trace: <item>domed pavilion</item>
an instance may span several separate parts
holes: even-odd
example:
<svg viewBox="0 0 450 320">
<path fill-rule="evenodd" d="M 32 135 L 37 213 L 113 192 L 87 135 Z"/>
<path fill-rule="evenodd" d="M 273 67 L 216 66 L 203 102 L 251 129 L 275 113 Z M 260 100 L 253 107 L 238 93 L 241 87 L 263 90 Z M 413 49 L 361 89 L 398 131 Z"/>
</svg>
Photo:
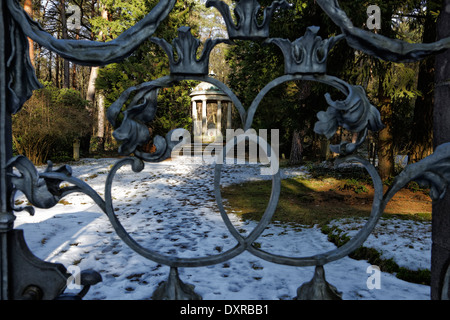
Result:
<svg viewBox="0 0 450 320">
<path fill-rule="evenodd" d="M 202 82 L 194 88 L 191 94 L 193 127 L 193 134 L 195 138 L 202 138 L 202 143 L 222 142 L 223 138 L 226 134 L 226 129 L 232 129 L 232 119 L 233 105 L 231 100 L 222 90 L 210 83 Z"/>
</svg>

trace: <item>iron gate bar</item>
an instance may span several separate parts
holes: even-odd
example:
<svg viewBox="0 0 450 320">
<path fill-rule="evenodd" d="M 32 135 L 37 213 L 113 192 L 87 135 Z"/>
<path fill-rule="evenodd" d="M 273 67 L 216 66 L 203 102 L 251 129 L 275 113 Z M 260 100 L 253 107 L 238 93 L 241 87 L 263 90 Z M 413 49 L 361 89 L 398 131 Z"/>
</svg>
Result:
<svg viewBox="0 0 450 320">
<path fill-rule="evenodd" d="M 387 192 L 383 194 L 382 183 L 374 165 L 353 155 L 366 138 L 368 131 L 378 131 L 383 127 L 378 110 L 370 103 L 363 89 L 326 74 L 326 62 L 328 54 L 335 42 L 345 38 L 350 47 L 381 59 L 396 62 L 408 62 L 417 61 L 450 48 L 450 38 L 427 44 L 409 44 L 354 27 L 337 0 L 316 0 L 321 8 L 342 29 L 342 35 L 324 40 L 317 36 L 318 27 L 309 27 L 304 36 L 293 42 L 280 38 L 269 39 L 269 25 L 275 8 L 287 9 L 290 5 L 285 1 L 276 1 L 264 11 L 264 20 L 259 24 L 257 18 L 260 7 L 256 0 L 240 0 L 234 12 L 238 23 L 234 25 L 228 6 L 223 1 L 209 0 L 205 6 L 217 8 L 223 14 L 230 39 L 207 39 L 201 59 L 196 58 L 199 41 L 192 36 L 189 27 L 181 27 L 172 47 L 164 39 L 150 38 L 165 49 L 169 59 L 171 75 L 130 88 L 109 108 L 107 116 L 113 126 L 116 139 L 123 142 L 118 152 L 135 157 L 119 160 L 109 172 L 105 186 L 105 200 L 83 181 L 72 176 L 71 168 L 66 165 L 54 171 L 51 162 L 45 172 L 39 173 L 33 164 L 24 156 L 12 157 L 11 128 L 11 115 L 19 111 L 23 104 L 40 85 L 28 57 L 28 37 L 64 58 L 81 65 L 102 66 L 125 59 L 144 41 L 150 37 L 174 7 L 176 0 L 160 1 L 146 17 L 114 40 L 106 43 L 90 41 L 58 40 L 46 32 L 25 13 L 17 0 L 0 1 L 0 189 L 1 299 L 42 298 L 52 299 L 60 297 L 78 299 L 85 294 L 89 286 L 99 282 L 100 276 L 90 272 L 81 294 L 70 296 L 58 296 L 57 282 L 30 288 L 31 282 L 21 284 L 26 290 L 17 290 L 11 276 L 29 267 L 30 259 L 15 263 L 19 253 L 27 254 L 27 248 L 13 251 L 23 240 L 13 227 L 14 211 L 28 210 L 32 214 L 32 208 L 15 208 L 14 197 L 17 190 L 22 191 L 34 207 L 51 208 L 62 198 L 76 191 L 90 196 L 107 216 L 119 237 L 132 249 L 145 258 L 171 267 L 168 280 L 154 291 L 153 299 L 201 299 L 192 285 L 184 284 L 179 277 L 178 268 L 213 265 L 229 260 L 246 251 L 270 262 L 293 266 L 316 266 L 316 271 L 312 280 L 299 288 L 298 299 L 342 299 L 342 294 L 325 280 L 324 264 L 345 257 L 363 244 L 376 225 L 388 202 L 400 189 L 412 180 L 430 184 L 432 201 L 440 201 L 447 191 L 450 180 L 450 143 L 439 146 L 434 154 L 418 163 L 409 166 L 396 178 Z M 111 190 L 116 171 L 129 164 L 134 172 L 142 171 L 146 162 L 158 162 L 167 158 L 179 141 L 172 141 L 173 130 L 164 137 L 154 137 L 158 151 L 152 155 L 136 150 L 150 139 L 147 128 L 140 123 L 155 120 L 158 90 L 184 80 L 198 80 L 213 83 L 229 96 L 240 114 L 243 129 L 250 130 L 258 107 L 266 94 L 275 87 L 287 81 L 303 80 L 325 83 L 341 91 L 347 98 L 341 101 L 332 101 L 329 95 L 324 96 L 330 106 L 327 111 L 319 113 L 315 131 L 331 139 L 339 125 L 359 134 L 357 143 L 333 146 L 333 150 L 340 154 L 340 161 L 356 161 L 363 165 L 372 178 L 376 191 L 369 220 L 355 237 L 338 249 L 308 257 L 284 257 L 264 251 L 252 245 L 271 221 L 279 200 L 281 185 L 279 172 L 272 174 L 272 194 L 264 215 L 250 235 L 243 237 L 232 225 L 223 206 L 220 190 L 220 177 L 222 165 L 216 164 L 214 186 L 216 199 L 223 221 L 238 243 L 234 248 L 217 255 L 191 259 L 165 256 L 139 245 L 122 226 L 114 211 Z M 255 41 L 265 40 L 280 47 L 285 57 L 285 76 L 275 79 L 261 91 L 247 110 L 231 90 L 224 84 L 208 76 L 209 54 L 217 43 L 233 44 L 234 38 Z M 123 112 L 124 105 L 132 93 L 137 93 Z M 444 289 L 448 287 L 450 268 L 446 272 Z M 119 124 L 115 121 L 121 112 L 125 119 Z M 178 51 L 178 62 L 173 59 L 173 49 Z M 63 181 L 73 185 L 69 187 L 59 187 Z M 54 264 L 57 272 L 64 272 L 60 265 Z M 40 278 L 42 273 L 34 272 L 33 277 Z M 11 173 L 14 167 L 19 171 L 19 175 Z M 440 298 L 449 297 L 444 291 Z M 233 146 L 234 140 L 224 150 Z"/>
<path fill-rule="evenodd" d="M 8 246 L 7 239 L 8 233 L 12 228 L 12 224 L 14 219 L 7 207 L 8 202 L 7 199 L 7 189 L 6 164 L 7 158 L 10 154 L 7 154 L 7 132 L 6 127 L 10 121 L 6 111 L 6 90 L 7 86 L 6 81 L 6 28 L 3 27 L 6 25 L 5 18 L 5 12 L 3 9 L 4 3 L 3 0 L 0 4 L 0 243 L 1 247 L 0 264 L 0 299 L 8 299 Z"/>
</svg>

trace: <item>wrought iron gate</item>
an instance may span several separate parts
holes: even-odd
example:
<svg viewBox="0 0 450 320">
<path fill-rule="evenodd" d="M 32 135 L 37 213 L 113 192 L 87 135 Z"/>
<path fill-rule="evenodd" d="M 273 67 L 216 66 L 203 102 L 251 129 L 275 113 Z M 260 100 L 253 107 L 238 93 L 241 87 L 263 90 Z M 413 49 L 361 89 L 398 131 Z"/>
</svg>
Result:
<svg viewBox="0 0 450 320">
<path fill-rule="evenodd" d="M 317 35 L 318 27 L 310 27 L 303 36 L 293 42 L 280 38 L 269 38 L 270 22 L 276 10 L 288 10 L 290 6 L 285 0 L 275 2 L 264 11 L 264 20 L 260 22 L 257 16 L 259 5 L 256 0 L 240 0 L 235 6 L 236 24 L 226 4 L 218 0 L 208 0 L 205 6 L 217 8 L 224 17 L 229 39 L 206 40 L 201 58 L 196 57 L 199 41 L 193 37 L 188 27 L 180 27 L 178 37 L 171 46 L 166 40 L 151 37 L 160 24 L 170 13 L 177 0 L 163 0 L 141 21 L 114 40 L 107 43 L 55 39 L 27 16 L 16 0 L 1 0 L 0 5 L 0 243 L 1 299 L 81 299 L 91 286 L 101 281 L 101 276 L 95 271 L 83 271 L 81 282 L 84 288 L 78 295 L 64 295 L 69 274 L 63 265 L 45 262 L 33 256 L 26 245 L 22 231 L 14 228 L 15 211 L 34 209 L 16 207 L 13 199 L 19 189 L 34 207 L 51 208 L 70 193 L 80 192 L 90 196 L 106 215 L 120 238 L 138 254 L 148 259 L 170 267 L 169 279 L 154 292 L 154 299 L 202 299 L 191 286 L 182 282 L 177 269 L 213 265 L 230 260 L 246 251 L 262 259 L 278 264 L 301 267 L 316 266 L 313 280 L 299 288 L 298 299 L 341 299 L 340 293 L 325 281 L 324 265 L 347 256 L 363 244 L 376 225 L 390 199 L 410 181 L 425 181 L 431 186 L 431 198 L 437 201 L 445 195 L 450 177 L 450 144 L 441 145 L 433 155 L 418 163 L 408 166 L 395 180 L 387 192 L 383 193 L 382 182 L 374 166 L 367 161 L 354 155 L 365 140 L 369 131 L 377 131 L 383 128 L 378 110 L 370 103 L 363 89 L 327 74 L 327 55 L 336 42 L 345 40 L 350 47 L 381 59 L 396 62 L 408 62 L 417 61 L 450 48 L 450 38 L 430 44 L 409 44 L 354 27 L 336 0 L 316 0 L 321 8 L 342 29 L 342 35 L 328 39 L 322 39 Z M 240 115 L 244 131 L 251 129 L 258 106 L 271 89 L 287 81 L 303 80 L 324 83 L 341 91 L 347 98 L 341 101 L 334 101 L 327 95 L 328 111 L 319 113 L 315 131 L 331 138 L 339 125 L 359 135 L 356 142 L 332 146 L 333 151 L 341 155 L 340 161 L 352 161 L 361 163 L 371 176 L 376 190 L 371 215 L 363 229 L 345 245 L 335 250 L 308 257 L 297 258 L 272 254 L 253 245 L 271 220 L 278 203 L 281 181 L 279 172 L 273 172 L 271 198 L 262 219 L 250 234 L 244 237 L 234 228 L 223 205 L 220 190 L 220 174 L 223 166 L 217 163 L 215 173 L 215 195 L 222 219 L 238 244 L 233 248 L 220 254 L 191 259 L 167 256 L 143 247 L 126 231 L 115 214 L 111 190 L 116 172 L 124 166 L 130 166 L 135 173 L 143 170 L 146 162 L 158 162 L 168 158 L 178 143 L 171 132 L 165 137 L 155 137 L 157 152 L 144 153 L 136 149 L 150 139 L 146 123 L 153 119 L 159 89 L 171 86 L 182 80 L 196 80 L 208 82 L 218 87 L 231 98 Z M 118 161 L 107 176 L 104 199 L 85 182 L 72 176 L 70 167 L 65 166 L 55 170 L 50 166 L 45 172 L 39 172 L 29 160 L 22 156 L 12 157 L 11 118 L 40 86 L 29 60 L 27 37 L 74 63 L 91 66 L 102 66 L 123 60 L 148 38 L 162 47 L 167 53 L 170 63 L 170 75 L 129 89 L 108 109 L 108 120 L 116 127 L 115 138 L 123 143 L 118 151 L 124 156 L 135 155 Z M 219 43 L 233 44 L 234 39 L 253 41 L 264 40 L 279 46 L 285 56 L 285 75 L 268 83 L 247 110 L 226 85 L 208 75 L 210 51 Z M 450 272 L 442 282 L 443 298 L 447 298 Z M 117 125 L 116 118 L 123 114 L 123 121 Z M 133 96 L 123 112 L 125 103 Z M 64 187 L 63 182 L 71 184 Z"/>
</svg>

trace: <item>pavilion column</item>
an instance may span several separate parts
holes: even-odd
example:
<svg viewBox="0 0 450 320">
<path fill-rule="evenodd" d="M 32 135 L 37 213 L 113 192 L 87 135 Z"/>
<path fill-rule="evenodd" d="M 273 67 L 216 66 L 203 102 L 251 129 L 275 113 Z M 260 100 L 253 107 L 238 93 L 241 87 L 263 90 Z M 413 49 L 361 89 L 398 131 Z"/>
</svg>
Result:
<svg viewBox="0 0 450 320">
<path fill-rule="evenodd" d="M 192 103 L 192 112 L 193 128 L 193 132 L 194 136 L 198 134 L 199 134 L 198 122 L 198 120 L 197 101 L 193 100 Z"/>
<path fill-rule="evenodd" d="M 206 135 L 207 129 L 207 102 L 206 98 L 202 100 L 202 134 L 203 136 Z"/>
<path fill-rule="evenodd" d="M 216 133 L 216 137 L 221 137 L 222 135 L 222 103 L 219 99 L 218 101 L 217 116 Z"/>
<path fill-rule="evenodd" d="M 232 105 L 229 101 L 228 103 L 227 110 L 227 129 L 232 129 Z"/>
</svg>

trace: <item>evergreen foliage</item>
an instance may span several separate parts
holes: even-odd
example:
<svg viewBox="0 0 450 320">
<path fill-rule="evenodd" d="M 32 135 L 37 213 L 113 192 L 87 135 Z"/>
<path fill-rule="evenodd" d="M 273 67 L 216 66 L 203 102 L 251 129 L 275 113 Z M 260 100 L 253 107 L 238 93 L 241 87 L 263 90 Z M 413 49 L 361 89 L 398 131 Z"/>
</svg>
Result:
<svg viewBox="0 0 450 320">
<path fill-rule="evenodd" d="M 122 93 L 130 87 L 146 82 L 152 81 L 169 74 L 169 63 L 165 52 L 157 45 L 147 40 L 142 46 L 123 62 L 110 65 L 100 70 L 96 83 L 96 88 L 102 92 L 106 99 L 106 108 L 119 98 Z M 155 135 L 164 135 L 172 129 L 181 128 L 189 129 L 191 123 L 189 94 L 196 82 L 192 81 L 185 81 L 172 88 L 163 88 L 158 97 L 158 108 L 155 121 L 149 125 Z M 159 2 L 155 0 L 139 1 L 110 1 L 105 1 L 105 7 L 108 12 L 108 20 L 97 18 L 92 20 L 93 30 L 107 32 L 108 38 L 112 39 L 137 22 Z M 191 18 L 191 12 L 195 9 L 196 1 L 178 1 L 169 17 L 165 20 L 153 37 L 163 38 L 170 42 L 178 36 L 178 28 L 188 24 L 196 37 L 197 28 Z"/>
<path fill-rule="evenodd" d="M 426 121 L 427 113 L 432 107 L 432 102 L 428 101 L 425 107 L 415 112 L 415 103 L 418 98 L 432 95 L 431 90 L 424 92 L 418 86 L 418 63 L 406 64 L 398 64 L 382 61 L 354 51 L 343 41 L 338 43 L 331 53 L 328 62 L 328 74 L 336 76 L 355 85 L 360 85 L 365 88 L 371 101 L 378 106 L 387 129 L 374 136 L 374 141 L 382 143 L 379 148 L 380 172 L 384 179 L 393 173 L 394 153 L 409 154 L 412 147 L 410 136 L 414 130 L 421 130 L 417 126 L 413 126 L 413 117 Z M 255 117 L 255 128 L 282 128 L 281 153 L 289 154 L 291 146 L 290 139 L 299 137 L 303 144 L 301 150 L 305 152 L 302 156 L 309 156 L 315 160 L 319 157 L 320 138 L 313 132 L 314 124 L 317 120 L 316 114 L 327 109 L 324 93 L 329 92 L 333 95 L 337 94 L 332 88 L 313 83 L 298 82 L 288 83 L 273 90 L 264 100 Z M 230 75 L 230 85 L 245 105 L 249 106 L 256 95 L 267 83 L 283 74 L 283 57 L 280 50 L 275 47 L 257 43 L 242 42 L 230 48 L 227 57 L 231 70 Z M 437 7 L 435 1 L 409 0 L 405 1 L 391 0 L 369 3 L 380 6 L 382 14 L 382 30 L 375 31 L 391 38 L 396 38 L 411 42 L 423 42 L 425 37 L 423 23 L 427 19 L 435 29 L 435 21 L 429 21 L 431 17 L 436 17 Z M 302 36 L 307 27 L 315 25 L 321 28 L 319 34 L 324 39 L 342 33 L 313 0 L 292 0 L 292 9 L 279 11 L 271 24 L 271 37 L 287 38 L 292 41 Z M 366 28 L 368 1 L 340 1 L 341 6 L 347 13 L 356 27 Z M 273 1 L 259 1 L 262 7 L 270 5 Z M 427 128 L 421 135 L 431 134 L 431 128 Z M 335 137 L 333 143 L 337 143 L 340 137 Z M 415 141 L 415 146 L 425 142 Z"/>
<path fill-rule="evenodd" d="M 333 49 L 328 60 L 328 74 L 336 76 L 352 84 L 364 86 L 373 105 L 378 106 L 389 129 L 373 136 L 373 142 L 383 142 L 379 150 L 386 150 L 386 163 L 393 162 L 393 155 L 397 153 L 410 155 L 411 161 L 417 161 L 428 155 L 432 147 L 432 121 L 434 65 L 433 57 L 421 63 L 405 64 L 387 63 L 354 51 L 342 40 Z M 328 108 L 323 94 L 330 92 L 334 100 L 342 98 L 342 94 L 327 86 L 315 83 L 298 81 L 281 85 L 270 92 L 262 102 L 255 117 L 254 129 L 280 129 L 281 154 L 289 155 L 294 146 L 291 141 L 300 141 L 302 145 L 297 151 L 302 153 L 299 158 L 306 156 L 313 160 L 320 159 L 320 138 L 313 131 L 317 113 Z M 81 30 L 64 30 L 59 18 L 70 1 L 33 2 L 34 18 L 39 21 L 47 31 L 59 38 L 66 31 L 71 39 L 94 39 L 100 41 L 109 41 L 142 19 L 159 1 L 155 0 L 101 0 L 95 1 L 73 0 L 69 3 L 77 5 L 82 9 Z M 266 84 L 283 74 L 284 57 L 276 45 L 247 41 L 236 41 L 236 45 L 222 45 L 214 51 L 211 68 L 239 97 L 245 107 L 249 107 L 254 98 Z M 367 15 L 366 9 L 369 4 L 375 4 L 381 7 L 383 25 L 381 30 L 375 31 L 387 36 L 413 42 L 430 42 L 435 40 L 436 21 L 441 4 L 439 0 L 376 0 L 370 3 L 364 0 L 340 1 L 340 5 L 347 13 L 356 27 L 366 28 Z M 165 52 L 157 45 L 148 41 L 123 62 L 102 68 L 96 83 L 97 90 L 105 96 L 105 109 L 128 88 L 169 74 L 168 60 Z M 205 8 L 205 0 L 185 0 L 177 2 L 174 9 L 158 29 L 154 36 L 171 42 L 177 35 L 179 26 L 190 26 L 195 36 L 203 41 L 209 37 L 226 37 L 221 27 L 216 24 L 220 19 L 216 8 Z M 319 35 L 324 39 L 342 33 L 313 0 L 289 0 L 293 7 L 289 10 L 277 10 L 271 24 L 271 37 L 280 37 L 295 40 L 303 35 L 309 26 L 320 26 Z M 185 81 L 171 88 L 166 88 L 159 93 L 158 109 L 155 121 L 149 125 L 155 135 L 163 135 L 172 129 L 179 127 L 189 129 L 191 124 L 189 92 L 197 82 Z M 53 82 L 55 88 L 61 88 L 67 77 L 62 73 L 67 71 L 60 58 L 35 44 L 36 54 L 36 72 L 41 81 Z M 85 97 L 89 74 L 89 68 L 71 65 L 72 88 L 79 90 Z M 258 0 L 262 9 L 272 4 L 273 0 Z M 338 143 L 341 137 L 334 137 L 332 143 Z M 231 5 L 237 1 L 226 0 Z M 102 15 L 102 11 L 107 12 L 107 16 Z M 222 54 L 226 51 L 225 59 Z"/>
</svg>

